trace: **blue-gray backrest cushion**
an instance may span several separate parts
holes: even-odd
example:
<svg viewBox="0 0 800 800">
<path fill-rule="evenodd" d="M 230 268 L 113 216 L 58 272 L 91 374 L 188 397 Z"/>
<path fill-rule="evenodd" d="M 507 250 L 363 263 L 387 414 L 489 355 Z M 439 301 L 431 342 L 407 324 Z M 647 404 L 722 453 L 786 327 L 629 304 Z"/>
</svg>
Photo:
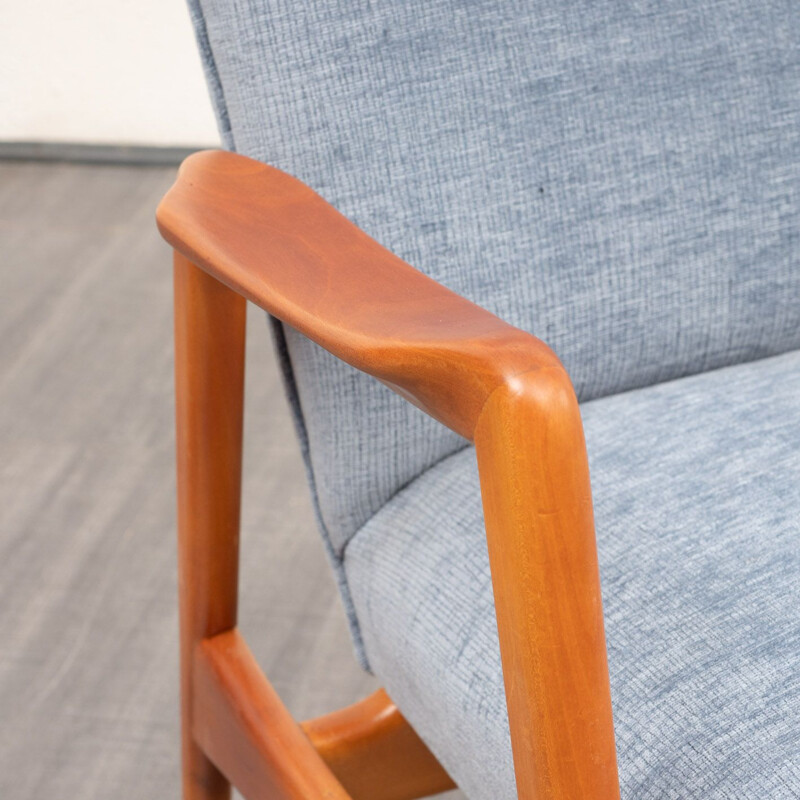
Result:
<svg viewBox="0 0 800 800">
<path fill-rule="evenodd" d="M 418 268 L 550 344 L 565 364 L 582 400 L 796 348 L 800 343 L 800 8 L 798 0 L 611 0 L 512 2 L 501 0 L 190 0 L 225 144 L 298 176 L 384 245 Z M 284 331 L 290 389 L 296 391 L 320 514 L 333 552 L 340 554 L 350 536 L 398 489 L 463 442 L 369 378 L 342 364 L 291 330 Z"/>
</svg>

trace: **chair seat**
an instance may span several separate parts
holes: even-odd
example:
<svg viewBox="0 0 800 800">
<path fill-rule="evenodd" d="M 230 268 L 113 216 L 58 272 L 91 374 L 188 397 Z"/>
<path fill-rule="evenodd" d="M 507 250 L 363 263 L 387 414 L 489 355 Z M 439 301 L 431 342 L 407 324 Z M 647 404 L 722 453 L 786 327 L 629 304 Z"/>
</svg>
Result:
<svg viewBox="0 0 800 800">
<path fill-rule="evenodd" d="M 582 406 L 592 477 L 622 793 L 629 800 L 800 798 L 800 350 L 590 402 Z M 502 800 L 516 796 L 497 635 L 474 452 L 468 447 L 435 465 L 399 493 L 357 533 L 346 550 L 345 567 L 371 668 L 465 793 L 472 799 Z"/>
</svg>

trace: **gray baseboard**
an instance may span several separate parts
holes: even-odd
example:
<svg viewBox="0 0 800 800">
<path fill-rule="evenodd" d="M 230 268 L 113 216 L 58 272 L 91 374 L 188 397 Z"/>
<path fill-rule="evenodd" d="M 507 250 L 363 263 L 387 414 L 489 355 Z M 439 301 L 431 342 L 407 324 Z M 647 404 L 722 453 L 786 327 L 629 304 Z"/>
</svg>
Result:
<svg viewBox="0 0 800 800">
<path fill-rule="evenodd" d="M 39 161 L 140 166 L 170 166 L 180 164 L 186 157 L 201 148 L 189 147 L 164 147 L 133 145 L 105 145 L 58 142 L 17 142 L 0 142 L 0 160 Z"/>
</svg>

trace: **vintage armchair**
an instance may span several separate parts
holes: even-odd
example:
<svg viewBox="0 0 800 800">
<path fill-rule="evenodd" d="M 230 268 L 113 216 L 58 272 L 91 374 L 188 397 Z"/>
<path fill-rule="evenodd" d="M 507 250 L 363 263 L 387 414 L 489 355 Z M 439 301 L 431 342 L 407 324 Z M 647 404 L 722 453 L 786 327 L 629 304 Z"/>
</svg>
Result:
<svg viewBox="0 0 800 800">
<path fill-rule="evenodd" d="M 478 800 L 665 798 L 716 800 L 800 797 L 800 6 L 787 2 L 560 2 L 290 3 L 279 0 L 192 0 L 193 18 L 226 149 L 192 155 L 158 209 L 158 227 L 174 249 L 184 796 L 188 800 L 224 799 L 232 782 L 248 798 L 414 799 L 457 786 Z M 324 543 L 337 575 L 359 659 L 387 688 L 353 706 L 301 724 L 292 720 L 236 632 L 236 612 L 245 300 L 269 311 Z"/>
</svg>

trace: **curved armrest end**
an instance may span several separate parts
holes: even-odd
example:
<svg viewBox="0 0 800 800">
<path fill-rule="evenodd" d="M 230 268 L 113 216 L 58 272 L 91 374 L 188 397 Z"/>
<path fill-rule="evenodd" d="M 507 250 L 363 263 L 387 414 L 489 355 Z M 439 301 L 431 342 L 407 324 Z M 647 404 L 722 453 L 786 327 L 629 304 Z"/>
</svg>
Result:
<svg viewBox="0 0 800 800">
<path fill-rule="evenodd" d="M 514 327 L 424 275 L 378 244 L 299 180 L 263 163 L 225 151 L 206 151 L 192 155 L 183 163 L 177 180 L 158 207 L 157 222 L 163 237 L 181 254 L 230 287 L 352 365 L 371 374 L 457 432 L 471 439 L 479 415 L 492 391 L 522 373 L 547 367 L 563 369 L 551 350 L 534 336 Z"/>
</svg>

